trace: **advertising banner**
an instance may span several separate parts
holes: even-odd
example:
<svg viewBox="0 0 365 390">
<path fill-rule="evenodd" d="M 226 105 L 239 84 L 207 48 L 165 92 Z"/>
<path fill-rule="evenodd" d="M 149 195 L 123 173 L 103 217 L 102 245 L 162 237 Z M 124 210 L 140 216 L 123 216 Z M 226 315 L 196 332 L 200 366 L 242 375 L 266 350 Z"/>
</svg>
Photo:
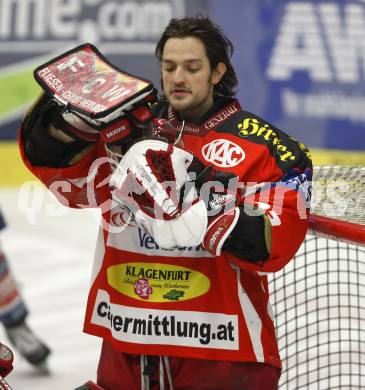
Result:
<svg viewBox="0 0 365 390">
<path fill-rule="evenodd" d="M 222 27 L 236 47 L 233 60 L 239 80 L 238 97 L 244 107 L 293 135 L 312 147 L 357 150 L 365 150 L 365 0 L 247 0 L 243 1 L 191 0 L 0 0 L 0 139 L 15 139 L 20 117 L 40 90 L 33 78 L 32 71 L 36 66 L 72 47 L 87 42 L 94 44 L 111 62 L 131 73 L 150 80 L 158 87 L 160 79 L 158 66 L 154 54 L 154 50 L 157 39 L 171 17 L 198 14 L 209 15 Z"/>
<path fill-rule="evenodd" d="M 88 42 L 94 44 L 110 61 L 126 71 L 150 80 L 158 87 L 160 77 L 157 62 L 154 56 L 155 44 L 165 26 L 172 17 L 182 17 L 186 15 L 194 15 L 207 9 L 208 1 L 170 0 L 43 0 L 0 0 L 0 140 L 15 139 L 20 118 L 41 90 L 34 80 L 32 73 L 34 68 L 55 56 L 82 43 Z"/>
<path fill-rule="evenodd" d="M 223 2 L 215 1 L 211 15 L 223 28 L 235 45 L 234 62 L 240 82 L 238 95 L 243 106 L 305 142 L 309 146 L 316 147 L 359 150 L 365 150 L 365 0 L 302 0 L 247 0 L 240 2 L 233 0 L 227 0 Z"/>
</svg>

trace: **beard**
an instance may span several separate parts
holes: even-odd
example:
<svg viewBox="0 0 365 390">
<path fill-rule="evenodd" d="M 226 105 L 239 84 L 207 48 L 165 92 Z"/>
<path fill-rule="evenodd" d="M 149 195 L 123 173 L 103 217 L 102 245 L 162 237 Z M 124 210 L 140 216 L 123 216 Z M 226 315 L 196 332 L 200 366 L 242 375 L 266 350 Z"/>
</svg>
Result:
<svg viewBox="0 0 365 390">
<path fill-rule="evenodd" d="M 167 98 L 168 102 L 171 106 L 179 115 L 182 120 L 186 120 L 190 122 L 196 122 L 210 109 L 214 102 L 213 95 L 213 87 L 214 87 L 211 83 L 212 75 L 210 75 L 206 83 L 206 88 L 202 89 L 203 93 L 195 96 L 193 94 L 189 93 L 186 100 L 182 99 Z"/>
</svg>

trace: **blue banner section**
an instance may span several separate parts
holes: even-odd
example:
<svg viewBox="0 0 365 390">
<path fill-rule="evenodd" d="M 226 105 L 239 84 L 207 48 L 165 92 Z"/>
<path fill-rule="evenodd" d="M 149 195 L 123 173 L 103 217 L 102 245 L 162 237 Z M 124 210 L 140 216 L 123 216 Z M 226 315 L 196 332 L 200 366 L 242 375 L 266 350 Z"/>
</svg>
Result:
<svg viewBox="0 0 365 390">
<path fill-rule="evenodd" d="M 312 1 L 278 0 L 247 0 L 240 2 L 233 0 L 227 0 L 223 2 L 215 1 L 211 15 L 223 28 L 235 45 L 234 63 L 240 82 L 238 96 L 247 110 L 254 112 L 313 147 L 365 150 L 365 1 L 319 0 Z"/>
<path fill-rule="evenodd" d="M 158 87 L 160 80 L 158 65 L 154 55 L 155 43 L 171 17 L 191 16 L 200 13 L 211 16 L 222 27 L 234 44 L 235 50 L 233 60 L 240 83 L 238 93 L 242 106 L 262 117 L 313 147 L 365 150 L 365 0 L 247 0 L 243 1 L 231 0 L 134 0 L 65 0 L 61 2 L 56 0 L 0 0 L 0 81 L 2 92 L 0 99 L 0 139 L 15 139 L 20 118 L 37 93 L 31 71 L 37 65 L 70 48 L 87 41 L 93 43 L 112 62 L 129 72 L 151 80 Z"/>
</svg>

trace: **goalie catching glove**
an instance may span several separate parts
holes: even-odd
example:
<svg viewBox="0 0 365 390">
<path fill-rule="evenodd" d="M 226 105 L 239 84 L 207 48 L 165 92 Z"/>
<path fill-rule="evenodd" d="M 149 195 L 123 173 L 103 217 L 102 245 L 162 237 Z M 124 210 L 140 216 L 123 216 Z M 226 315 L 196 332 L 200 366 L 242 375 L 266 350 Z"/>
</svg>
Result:
<svg viewBox="0 0 365 390">
<path fill-rule="evenodd" d="M 112 143 L 122 140 L 127 140 L 140 137 L 138 127 L 142 127 L 153 118 L 149 108 L 149 103 L 156 101 L 156 92 L 151 82 L 124 72 L 113 65 L 91 44 L 83 44 L 51 60 L 35 69 L 34 76 L 45 92 L 54 102 L 52 122 L 54 126 L 72 137 L 83 141 L 94 142 L 101 138 L 107 143 Z"/>
<path fill-rule="evenodd" d="M 155 119 L 152 123 L 152 139 L 139 142 L 132 146 L 119 163 L 112 176 L 110 183 L 114 200 L 131 210 L 137 225 L 141 225 L 152 235 L 159 246 L 166 248 L 203 245 L 206 250 L 215 255 L 219 255 L 224 243 L 237 223 L 240 213 L 237 203 L 236 195 L 227 191 L 231 178 L 235 189 L 236 177 L 231 174 L 216 172 L 210 167 L 204 168 L 193 155 L 171 144 L 179 142 L 179 136 L 176 141 L 177 130 L 172 131 L 171 124 L 163 119 Z M 190 175 L 198 173 L 198 177 L 195 182 L 190 181 Z"/>
<path fill-rule="evenodd" d="M 195 199 L 187 208 L 179 201 L 179 192 L 188 179 L 188 168 L 192 162 L 193 155 L 181 149 L 166 142 L 154 139 L 140 141 L 131 146 L 114 171 L 110 181 L 113 198 L 116 202 L 130 209 L 134 216 L 137 225 L 142 225 L 151 235 L 159 246 L 167 249 L 179 246 L 196 246 L 201 243 L 207 227 L 207 210 L 203 201 Z"/>
</svg>

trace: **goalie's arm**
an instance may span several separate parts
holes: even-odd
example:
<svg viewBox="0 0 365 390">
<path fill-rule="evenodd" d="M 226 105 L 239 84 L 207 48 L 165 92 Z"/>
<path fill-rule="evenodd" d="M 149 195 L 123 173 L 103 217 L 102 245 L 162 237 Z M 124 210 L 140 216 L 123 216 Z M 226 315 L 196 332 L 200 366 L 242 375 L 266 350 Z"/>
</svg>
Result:
<svg viewBox="0 0 365 390">
<path fill-rule="evenodd" d="M 227 239 L 222 246 L 223 253 L 229 253 L 237 258 L 253 263 L 262 264 L 269 258 L 271 247 L 271 227 L 270 222 L 266 215 L 261 215 L 255 216 L 246 214 L 244 206 L 238 206 L 239 210 L 239 215 L 237 223 Z"/>
<path fill-rule="evenodd" d="M 101 145 L 73 139 L 51 125 L 50 98 L 42 94 L 25 116 L 20 126 L 19 139 L 20 154 L 26 167 L 49 188 L 63 205 L 77 208 L 84 207 L 97 207 L 106 200 L 100 197 L 101 192 L 97 188 L 100 179 L 96 177 L 92 184 L 95 190 L 92 198 L 88 197 L 87 177 L 93 163 L 96 159 Z"/>
<path fill-rule="evenodd" d="M 239 174 L 241 182 L 261 183 L 260 190 L 256 193 L 253 187 L 253 199 L 243 199 L 243 204 L 239 204 L 240 218 L 223 246 L 223 251 L 228 259 L 247 269 L 273 272 L 280 269 L 294 256 L 305 236 L 308 225 L 307 215 L 309 210 L 312 164 L 309 152 L 305 146 L 277 128 L 251 113 L 244 112 L 245 118 L 236 125 L 241 129 L 240 136 L 235 133 L 235 141 L 244 151 L 252 150 L 256 158 L 253 164 L 241 164 L 242 170 Z M 255 130 L 270 128 L 271 134 L 275 134 L 275 139 L 264 136 L 257 137 Z M 244 213 L 248 206 L 253 206 L 259 211 L 259 215 Z M 283 151 L 291 154 L 289 159 L 282 155 Z"/>
<path fill-rule="evenodd" d="M 276 182 L 261 183 L 254 187 L 246 188 L 246 196 L 240 199 L 235 207 L 221 213 L 210 220 L 202 245 L 211 253 L 215 255 L 223 254 L 227 259 L 236 263 L 243 268 L 262 272 L 279 270 L 294 256 L 305 236 L 308 225 L 308 214 L 311 190 L 311 165 L 309 159 L 307 164 L 302 164 L 304 168 L 296 167 L 288 172 Z M 224 199 L 229 194 L 218 197 Z"/>
<path fill-rule="evenodd" d="M 93 144 L 84 140 L 78 139 L 55 127 L 51 121 L 59 108 L 55 102 L 43 93 L 37 100 L 29 110 L 22 121 L 20 132 L 20 138 L 24 149 L 24 153 L 26 157 L 33 166 L 44 166 L 58 168 L 64 168 L 79 162 L 85 154 L 89 151 Z"/>
<path fill-rule="evenodd" d="M 254 271 L 269 272 L 274 272 L 279 270 L 287 264 L 294 256 L 304 239 L 308 228 L 308 217 L 309 209 L 308 198 L 302 190 L 297 188 L 290 182 L 274 183 L 264 190 L 245 200 L 244 205 L 240 206 L 242 218 L 236 226 L 227 242 L 224 253 L 227 259 L 243 268 Z M 254 225 L 259 221 L 262 217 L 260 227 Z M 265 252 L 263 248 L 267 248 L 266 257 Z M 259 201 L 263 198 L 267 201 Z M 255 217 L 257 213 L 262 215 Z"/>
</svg>

